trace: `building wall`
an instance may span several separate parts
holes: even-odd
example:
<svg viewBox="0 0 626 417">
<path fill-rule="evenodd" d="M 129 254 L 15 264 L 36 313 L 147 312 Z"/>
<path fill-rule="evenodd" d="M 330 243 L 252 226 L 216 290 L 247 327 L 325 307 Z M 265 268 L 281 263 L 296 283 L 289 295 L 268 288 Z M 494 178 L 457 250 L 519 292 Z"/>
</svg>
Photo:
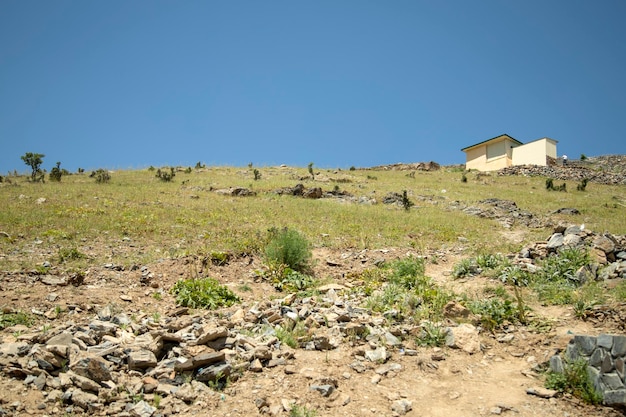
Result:
<svg viewBox="0 0 626 417">
<path fill-rule="evenodd" d="M 556 158 L 556 142 L 548 138 L 543 138 L 512 149 L 512 165 L 530 165 L 547 166 L 547 157 Z"/>
<path fill-rule="evenodd" d="M 466 151 L 466 169 L 470 170 L 473 169 L 481 171 L 489 171 L 498 170 L 512 165 L 512 148 L 518 145 L 506 137 L 501 140 L 496 140 L 481 145 Z"/>
</svg>

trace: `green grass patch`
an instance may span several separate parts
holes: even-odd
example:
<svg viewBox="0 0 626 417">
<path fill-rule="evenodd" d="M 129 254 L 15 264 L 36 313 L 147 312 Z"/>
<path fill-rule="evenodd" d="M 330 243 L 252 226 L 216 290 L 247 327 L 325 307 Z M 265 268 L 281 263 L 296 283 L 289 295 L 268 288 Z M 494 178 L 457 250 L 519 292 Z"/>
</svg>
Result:
<svg viewBox="0 0 626 417">
<path fill-rule="evenodd" d="M 0 311 L 0 330 L 13 326 L 18 325 L 24 325 L 30 327 L 35 321 L 34 317 L 28 313 L 20 312 L 15 312 L 5 313 Z"/>
</svg>

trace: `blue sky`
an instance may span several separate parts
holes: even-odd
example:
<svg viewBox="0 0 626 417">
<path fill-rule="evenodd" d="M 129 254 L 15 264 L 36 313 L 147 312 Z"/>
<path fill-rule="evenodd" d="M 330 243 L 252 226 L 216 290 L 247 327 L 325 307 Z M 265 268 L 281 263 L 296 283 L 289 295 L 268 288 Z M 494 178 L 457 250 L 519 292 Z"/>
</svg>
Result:
<svg viewBox="0 0 626 417">
<path fill-rule="evenodd" d="M 198 160 L 208 165 L 263 166 L 282 164 L 336 168 L 363 167 L 389 163 L 434 161 L 444 164 L 464 163 L 462 148 L 506 132 L 524 143 L 544 136 L 558 140 L 558 153 L 571 157 L 626 153 L 626 2 L 622 0 L 428 1 L 413 0 L 377 1 L 179 1 L 141 0 L 131 1 L 1 0 L 0 5 L 0 173 L 29 171 L 19 157 L 28 151 L 45 154 L 43 168 L 50 169 L 58 161 L 69 171 L 84 168 L 132 169 L 166 165 L 194 165 Z"/>
</svg>

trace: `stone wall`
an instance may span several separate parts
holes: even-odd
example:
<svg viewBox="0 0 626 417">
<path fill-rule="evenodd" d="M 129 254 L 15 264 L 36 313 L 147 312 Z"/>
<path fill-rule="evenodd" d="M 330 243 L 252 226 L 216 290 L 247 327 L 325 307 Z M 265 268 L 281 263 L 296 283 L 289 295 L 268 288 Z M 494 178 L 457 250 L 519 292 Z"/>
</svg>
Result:
<svg viewBox="0 0 626 417">
<path fill-rule="evenodd" d="M 565 352 L 565 360 L 572 361 L 583 359 L 587 362 L 587 372 L 596 390 L 602 394 L 604 405 L 626 407 L 626 377 L 625 372 L 626 350 L 626 336 L 602 334 L 596 337 L 592 336 L 577 335 L 570 341 Z M 564 372 L 563 358 L 555 354 L 550 361 L 550 369 L 554 372 Z"/>
</svg>

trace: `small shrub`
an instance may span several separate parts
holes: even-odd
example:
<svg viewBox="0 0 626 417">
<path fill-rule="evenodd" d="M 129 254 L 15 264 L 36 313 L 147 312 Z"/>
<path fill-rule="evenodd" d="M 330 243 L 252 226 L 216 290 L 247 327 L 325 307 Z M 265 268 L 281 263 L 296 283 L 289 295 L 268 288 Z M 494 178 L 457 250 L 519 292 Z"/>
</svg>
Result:
<svg viewBox="0 0 626 417">
<path fill-rule="evenodd" d="M 49 178 L 51 182 L 52 181 L 60 182 L 65 170 L 61 170 L 60 168 L 61 162 L 57 162 L 55 167 L 52 168 L 49 174 Z"/>
<path fill-rule="evenodd" d="M 205 167 L 206 166 L 202 164 L 201 161 L 198 161 L 195 166 L 195 169 L 201 169 Z"/>
<path fill-rule="evenodd" d="M 587 178 L 583 178 L 585 179 L 582 179 L 581 183 L 577 185 L 577 190 L 580 191 L 585 191 L 588 183 L 588 179 Z"/>
<path fill-rule="evenodd" d="M 97 184 L 98 183 L 107 183 L 110 181 L 111 177 L 110 173 L 106 170 L 102 169 L 98 169 L 98 170 L 92 172 L 90 175 L 91 178 L 95 178 Z"/>
<path fill-rule="evenodd" d="M 239 298 L 226 286 L 220 285 L 218 281 L 212 278 L 202 278 L 198 279 L 188 279 L 179 281 L 171 288 L 171 293 L 175 295 L 177 304 L 187 307 L 198 308 L 215 309 L 221 307 L 227 307 L 239 302 Z"/>
<path fill-rule="evenodd" d="M 416 344 L 420 346 L 440 347 L 444 346 L 447 334 L 447 329 L 443 326 L 427 322 L 420 327 L 422 328 L 420 333 L 416 340 Z"/>
<path fill-rule="evenodd" d="M 160 180 L 164 182 L 171 182 L 175 176 L 175 171 L 173 167 L 170 167 L 170 171 L 158 169 L 155 176 Z"/>
<path fill-rule="evenodd" d="M 452 275 L 456 278 L 462 278 L 468 276 L 475 275 L 481 272 L 474 259 L 467 258 L 462 260 L 453 267 Z"/>
<path fill-rule="evenodd" d="M 261 174 L 259 170 L 255 168 L 253 171 L 254 180 L 257 181 L 261 179 Z"/>
<path fill-rule="evenodd" d="M 601 393 L 596 391 L 587 371 L 587 362 L 583 359 L 575 361 L 565 361 L 564 366 L 564 373 L 549 372 L 546 377 L 545 383 L 545 387 L 563 393 L 568 393 L 581 399 L 588 404 L 597 405 L 601 403 L 603 399 Z"/>
<path fill-rule="evenodd" d="M 192 168 L 191 167 L 187 167 L 184 171 L 187 175 L 188 174 L 192 172 Z"/>
<path fill-rule="evenodd" d="M 467 175 L 464 173 L 463 173 L 461 178 L 461 182 L 463 183 L 467 183 Z"/>
<path fill-rule="evenodd" d="M 581 154 L 580 156 L 580 160 L 583 161 L 587 159 L 587 156 L 585 154 Z"/>
<path fill-rule="evenodd" d="M 397 260 L 389 264 L 388 267 L 390 271 L 388 278 L 390 282 L 397 284 L 407 289 L 412 289 L 418 286 L 419 281 L 424 278 L 425 268 L 424 259 L 411 256 L 406 258 Z"/>
<path fill-rule="evenodd" d="M 79 174 L 83 174 L 85 170 L 83 168 L 79 167 L 77 170 L 78 175 Z"/>
<path fill-rule="evenodd" d="M 355 171 L 356 170 L 355 166 L 352 166 L 348 169 L 351 171 Z"/>
<path fill-rule="evenodd" d="M 308 165 L 308 171 L 311 176 L 312 179 L 316 179 L 315 178 L 313 167 L 313 162 L 310 162 Z"/>
<path fill-rule="evenodd" d="M 552 179 L 546 179 L 546 189 L 549 191 L 557 191 L 566 192 L 566 183 L 564 183 L 560 185 L 555 185 Z"/>
<path fill-rule="evenodd" d="M 303 321 L 299 321 L 295 322 L 291 320 L 287 320 L 284 324 L 275 328 L 276 337 L 283 343 L 292 348 L 298 348 L 302 342 L 308 342 L 310 339 L 308 331 Z"/>
<path fill-rule="evenodd" d="M 63 263 L 69 260 L 77 260 L 82 259 L 87 257 L 87 256 L 75 248 L 60 248 L 59 251 L 59 260 L 62 264 Z"/>
<path fill-rule="evenodd" d="M 518 311 L 511 299 L 495 298 L 490 299 L 476 300 L 469 303 L 468 307 L 471 312 L 479 317 L 480 322 L 485 329 L 492 331 L 506 323 L 514 323 L 518 321 Z"/>
<path fill-rule="evenodd" d="M 403 208 L 407 211 L 410 210 L 411 207 L 414 206 L 414 203 L 408 198 L 406 190 L 403 190 L 402 199 L 402 204 Z"/>
<path fill-rule="evenodd" d="M 528 272 L 524 270 L 518 265 L 505 265 L 498 273 L 498 277 L 503 283 L 518 286 L 528 286 L 530 282 L 530 276 Z"/>
<path fill-rule="evenodd" d="M 286 228 L 280 229 L 272 228 L 269 232 L 269 241 L 265 249 L 265 254 L 266 260 L 270 263 L 277 263 L 285 265 L 295 271 L 306 273 L 310 270 L 310 263 L 312 256 L 310 245 L 307 239 L 297 231 L 292 229 Z"/>
</svg>

